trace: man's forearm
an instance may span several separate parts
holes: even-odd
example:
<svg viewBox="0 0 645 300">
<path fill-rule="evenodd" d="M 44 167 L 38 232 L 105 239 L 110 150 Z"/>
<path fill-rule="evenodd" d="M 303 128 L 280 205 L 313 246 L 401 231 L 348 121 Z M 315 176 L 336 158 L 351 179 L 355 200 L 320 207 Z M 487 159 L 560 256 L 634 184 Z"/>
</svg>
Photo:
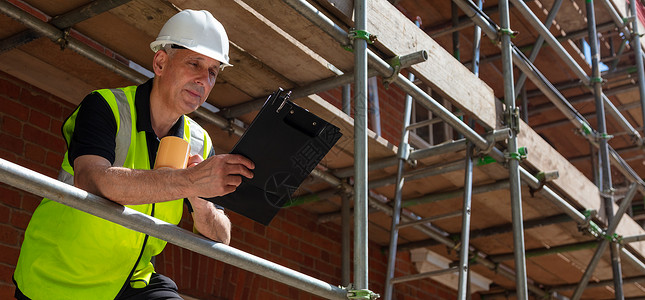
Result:
<svg viewBox="0 0 645 300">
<path fill-rule="evenodd" d="M 193 217 L 195 228 L 203 235 L 211 239 L 228 245 L 231 237 L 231 222 L 223 211 L 215 207 L 211 202 L 195 197 L 189 199 L 193 208 Z"/>
<path fill-rule="evenodd" d="M 253 173 L 248 169 L 253 167 L 252 162 L 238 155 L 220 155 L 214 156 L 190 168 L 177 170 L 168 169 L 154 170 L 139 170 L 112 166 L 108 160 L 102 157 L 93 155 L 85 155 L 74 159 L 75 185 L 87 191 L 107 198 L 118 203 L 125 205 L 152 203 L 199 196 L 206 197 L 220 196 L 234 191 L 241 182 L 241 176 L 251 178 Z"/>
<path fill-rule="evenodd" d="M 186 170 L 140 170 L 118 167 L 112 167 L 108 161 L 101 157 L 88 155 L 80 157 L 75 160 L 75 185 L 87 191 L 109 199 L 123 205 L 133 205 L 168 201 L 191 196 L 188 181 L 181 173 Z"/>
</svg>

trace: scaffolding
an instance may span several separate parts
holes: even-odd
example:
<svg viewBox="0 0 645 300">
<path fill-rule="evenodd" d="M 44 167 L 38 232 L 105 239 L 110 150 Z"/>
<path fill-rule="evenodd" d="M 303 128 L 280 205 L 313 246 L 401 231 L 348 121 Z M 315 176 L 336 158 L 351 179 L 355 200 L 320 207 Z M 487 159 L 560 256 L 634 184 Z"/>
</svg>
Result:
<svg viewBox="0 0 645 300">
<path fill-rule="evenodd" d="M 330 185 L 330 189 L 317 192 L 321 198 L 340 192 L 343 197 L 342 213 L 320 217 L 322 222 L 341 217 L 343 221 L 343 287 L 338 287 L 221 244 L 216 243 L 29 170 L 0 158 L 0 180 L 10 185 L 76 208 L 213 258 L 329 299 L 368 299 L 377 297 L 368 287 L 368 222 L 370 205 L 392 217 L 384 299 L 391 299 L 395 284 L 455 272 L 459 274 L 458 299 L 467 299 L 471 265 L 475 262 L 514 282 L 513 297 L 528 299 L 532 295 L 539 297 L 561 297 L 560 290 L 575 289 L 572 299 L 579 299 L 587 286 L 612 285 L 617 299 L 624 299 L 623 284 L 643 279 L 636 276 L 623 278 L 620 257 L 645 274 L 642 253 L 634 254 L 628 243 L 643 240 L 642 236 L 623 237 L 616 234 L 617 226 L 637 193 L 645 194 L 645 182 L 607 142 L 610 137 L 605 124 L 605 110 L 631 138 L 635 147 L 643 147 L 642 136 L 603 92 L 593 1 L 586 1 L 586 7 L 593 71 L 588 75 L 548 29 L 557 13 L 563 0 L 555 0 L 544 25 L 522 0 L 499 0 L 500 25 L 495 24 L 482 9 L 481 2 L 476 4 L 469 0 L 454 0 L 455 7 L 461 9 L 475 26 L 477 40 L 480 30 L 500 46 L 504 86 L 503 128 L 489 128 L 484 123 L 485 133 L 478 132 L 473 121 L 469 124 L 418 86 L 412 73 L 406 77 L 398 71 L 428 59 L 428 53 L 422 51 L 399 57 L 398 64 L 389 62 L 367 45 L 372 42 L 367 26 L 366 4 L 364 0 L 356 0 L 354 28 L 348 32 L 305 0 L 282 0 L 342 45 L 353 49 L 355 62 L 353 73 L 346 73 L 293 89 L 293 97 L 305 96 L 354 82 L 354 167 L 332 171 L 314 170 L 313 176 Z M 559 109 L 598 153 L 598 187 L 605 206 L 606 226 L 572 204 L 555 188 L 549 185 L 549 169 L 536 174 L 520 164 L 527 152 L 518 145 L 518 136 L 523 125 L 515 100 L 520 95 L 524 106 L 527 102 L 525 84 L 527 78 Z M 407 94 L 401 141 L 396 155 L 368 162 L 367 79 L 372 76 L 381 76 Z M 498 189 L 508 189 L 510 193 L 514 253 L 506 255 L 492 255 L 479 250 L 468 242 L 475 236 L 470 227 L 472 195 Z M 525 250 L 524 233 L 530 226 L 522 212 L 522 185 L 527 186 L 560 210 L 565 220 L 572 220 L 595 240 L 569 245 L 559 245 L 551 249 Z M 395 277 L 395 264 L 400 228 L 414 228 L 431 239 L 459 252 L 459 261 L 449 269 Z M 578 285 L 544 287 L 531 278 L 526 269 L 528 256 L 593 247 L 597 248 Z M 592 93 L 595 103 L 597 129 L 592 128 L 586 116 L 577 111 L 571 103 L 533 64 L 544 41 Z M 54 41 L 64 40 L 67 47 L 134 82 L 140 83 L 148 78 L 128 67 L 118 63 L 80 41 L 68 39 L 58 27 L 69 27 L 80 20 L 70 17 L 57 19 L 60 24 L 48 24 L 3 0 L 0 11 Z M 416 127 L 409 122 L 415 101 L 461 135 L 459 140 L 415 150 L 409 144 L 409 131 Z M 634 1 L 630 3 L 631 19 L 620 17 L 609 0 L 602 0 L 616 27 L 635 52 L 639 94 L 645 121 L 645 78 Z M 405 182 L 451 172 L 464 169 L 463 189 L 411 199 L 403 199 L 402 192 Z M 261 98 L 229 108 L 221 115 L 204 108 L 197 109 L 196 115 L 238 136 L 245 130 L 231 119 L 260 108 Z M 510 3 L 539 34 L 529 58 L 511 41 L 513 33 L 509 15 Z M 508 169 L 508 179 L 487 185 L 473 186 L 476 158 L 490 158 Z M 463 200 L 460 212 L 423 218 L 407 209 L 412 206 L 462 196 Z M 612 210 L 616 199 L 610 173 L 612 166 L 628 179 L 631 183 L 616 213 Z M 611 281 L 590 282 L 593 272 L 608 247 L 610 251 L 613 276 Z M 465 159 L 415 168 L 408 167 L 412 162 L 433 156 L 464 151 Z M 354 200 L 354 271 L 353 286 L 349 288 L 349 201 L 352 196 Z M 440 219 L 462 216 L 460 236 L 455 240 L 431 223 Z M 128 1 L 96 1 L 88 18 Z M 396 175 L 368 181 L 369 171 L 396 166 Z M 395 197 L 390 201 L 370 191 L 376 188 L 395 185 Z M 477 50 L 472 62 L 472 71 L 477 75 L 480 58 Z M 454 14 L 452 32 L 464 28 Z M 514 81 L 513 66 L 522 71 L 519 80 Z M 513 268 L 501 263 L 513 257 Z M 354 176 L 353 187 L 343 179 Z M 14 44 L 25 39 L 15 38 Z"/>
</svg>

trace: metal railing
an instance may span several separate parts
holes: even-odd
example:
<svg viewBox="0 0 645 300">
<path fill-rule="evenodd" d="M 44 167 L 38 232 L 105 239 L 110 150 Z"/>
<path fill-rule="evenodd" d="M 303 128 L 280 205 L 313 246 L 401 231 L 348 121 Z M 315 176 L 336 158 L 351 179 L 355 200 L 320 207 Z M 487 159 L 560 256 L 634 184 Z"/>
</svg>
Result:
<svg viewBox="0 0 645 300">
<path fill-rule="evenodd" d="M 294 287 L 328 299 L 347 299 L 347 291 L 342 288 L 326 283 L 320 280 L 234 248 L 205 238 L 174 225 L 152 217 L 62 182 L 0 158 L 0 181 L 12 186 L 49 199 L 121 225 L 127 228 L 141 232 L 206 256 Z"/>
</svg>

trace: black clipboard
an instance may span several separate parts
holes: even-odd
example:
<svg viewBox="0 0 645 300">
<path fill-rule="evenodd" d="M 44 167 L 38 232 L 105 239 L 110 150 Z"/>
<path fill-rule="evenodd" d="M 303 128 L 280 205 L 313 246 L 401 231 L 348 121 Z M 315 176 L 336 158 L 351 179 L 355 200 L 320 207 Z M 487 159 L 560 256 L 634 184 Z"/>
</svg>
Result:
<svg viewBox="0 0 645 300">
<path fill-rule="evenodd" d="M 339 128 L 320 118 L 312 113 L 288 100 L 290 93 L 280 88 L 268 97 L 261 110 L 230 153 L 243 155 L 255 162 L 254 176 L 251 180 L 243 177 L 241 185 L 232 193 L 222 196 L 205 199 L 267 226 L 280 209 L 291 200 L 291 196 L 342 135 Z"/>
</svg>

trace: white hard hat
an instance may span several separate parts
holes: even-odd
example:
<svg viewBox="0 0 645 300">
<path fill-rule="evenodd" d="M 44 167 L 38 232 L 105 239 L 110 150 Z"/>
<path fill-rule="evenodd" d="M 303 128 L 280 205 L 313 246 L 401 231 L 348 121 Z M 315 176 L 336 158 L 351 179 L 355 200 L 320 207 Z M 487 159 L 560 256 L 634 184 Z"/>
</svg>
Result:
<svg viewBox="0 0 645 300">
<path fill-rule="evenodd" d="M 227 35 L 224 28 L 220 22 L 213 17 L 211 13 L 205 10 L 198 11 L 187 9 L 176 14 L 166 22 L 159 33 L 158 38 L 149 45 L 155 53 L 167 44 L 175 44 L 186 48 L 219 61 L 222 66 L 232 66 L 229 62 L 229 43 Z"/>
</svg>

